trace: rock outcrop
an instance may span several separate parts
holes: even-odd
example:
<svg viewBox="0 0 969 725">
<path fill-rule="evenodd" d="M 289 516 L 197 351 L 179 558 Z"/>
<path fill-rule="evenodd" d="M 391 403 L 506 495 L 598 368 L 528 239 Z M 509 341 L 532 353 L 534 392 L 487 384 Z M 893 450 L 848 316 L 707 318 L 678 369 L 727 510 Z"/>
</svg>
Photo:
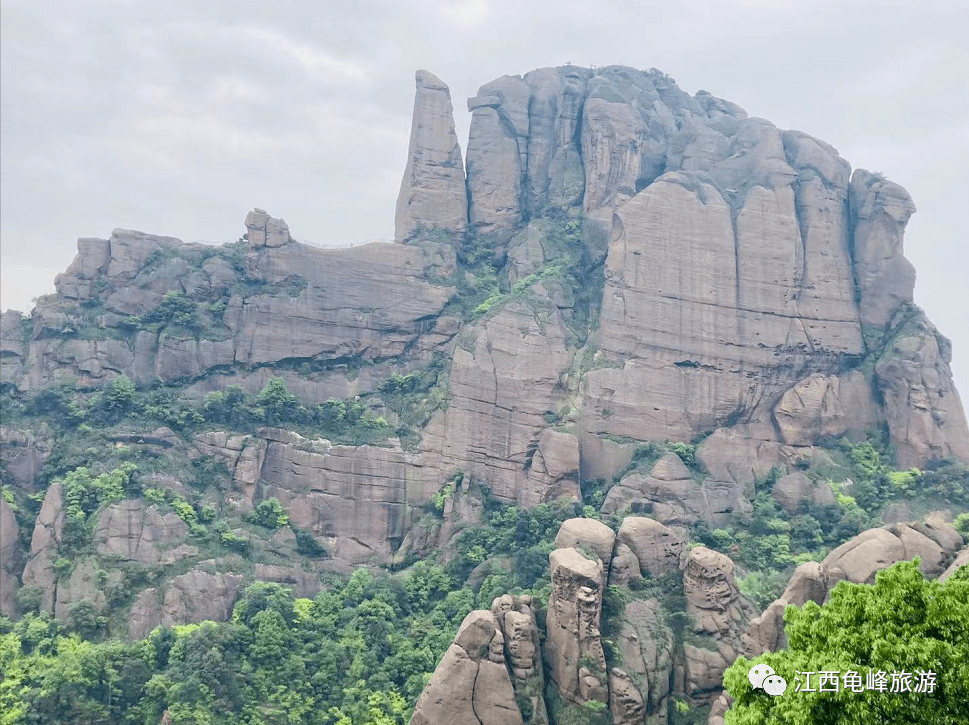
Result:
<svg viewBox="0 0 969 725">
<path fill-rule="evenodd" d="M 722 689 L 722 674 L 743 650 L 742 637 L 754 613 L 752 605 L 740 595 L 734 576 L 734 565 L 728 556 L 702 546 L 698 546 L 690 550 L 684 569 L 683 588 L 686 599 L 686 611 L 691 621 L 692 630 L 701 645 L 684 644 L 685 666 L 685 691 L 694 701 L 706 704 L 716 699 Z"/>
<path fill-rule="evenodd" d="M 17 612 L 16 594 L 20 586 L 20 576 L 22 572 L 24 554 L 21 543 L 18 523 L 13 509 L 4 497 L 0 494 L 0 614 L 14 617 Z"/>
<path fill-rule="evenodd" d="M 29 554 L 23 573 L 22 581 L 24 585 L 38 587 L 42 593 L 41 608 L 47 611 L 53 611 L 57 592 L 56 587 L 57 583 L 53 566 L 57 558 L 64 531 L 64 485 L 56 481 L 47 490 L 33 529 Z"/>
<path fill-rule="evenodd" d="M 459 532 L 487 520 L 494 502 L 525 507 L 566 499 L 579 514 L 593 500 L 607 523 L 579 517 L 563 523 L 549 558 L 552 589 L 546 613 L 528 596 L 507 596 L 468 616 L 415 709 L 413 723 L 541 724 L 608 710 L 614 723 L 666 725 L 673 699 L 723 715 L 722 672 L 737 657 L 783 646 L 783 608 L 823 600 L 838 581 L 870 582 L 880 568 L 918 555 L 927 576 L 947 576 L 963 538 L 940 520 L 904 524 L 917 507 L 894 506 L 884 528 L 868 531 L 797 570 L 783 595 L 758 616 L 738 590 L 730 557 L 690 542 L 696 530 L 735 527 L 770 474 L 773 499 L 791 518 L 838 502 L 821 474 L 825 445 L 886 430 L 903 468 L 950 456 L 969 462 L 969 427 L 950 371 L 951 345 L 913 304 L 914 270 L 903 254 L 903 233 L 915 206 L 900 185 L 851 166 L 825 142 L 775 126 L 703 91 L 690 96 L 660 71 L 566 66 L 492 80 L 467 102 L 472 117 L 464 170 L 448 86 L 427 71 L 418 71 L 409 150 L 396 211 L 395 243 L 324 249 L 297 242 L 285 222 L 258 208 L 246 215 L 244 238 L 218 247 L 116 228 L 107 239 L 79 238 L 77 256 L 28 316 L 9 311 L 0 316 L 0 389 L 15 402 L 0 431 L 5 482 L 19 503 L 44 493 L 28 553 L 22 551 L 14 511 L 0 499 L 0 611 L 17 614 L 17 587 L 37 587 L 41 608 L 64 620 L 85 600 L 102 612 L 133 586 L 128 634 L 140 638 L 157 626 L 227 618 L 248 581 L 277 581 L 304 597 L 322 590 L 321 572 L 345 574 L 357 566 L 402 566 L 438 551 L 444 563 L 461 554 Z M 85 521 L 85 545 L 78 549 L 64 484 L 46 485 L 75 466 L 116 459 L 140 461 L 143 498 L 102 501 Z M 305 408 L 306 432 L 201 418 L 207 396 L 235 385 L 255 396 L 278 376 Z M 128 417 L 87 442 L 88 427 L 76 426 L 77 446 L 54 417 L 95 412 L 103 386 L 122 375 L 132 380 L 145 419 L 167 406 L 165 428 L 139 427 Z M 364 410 L 374 429 L 319 432 L 331 398 L 333 410 Z M 479 563 L 468 579 L 478 592 L 488 575 L 511 572 L 515 560 L 508 554 Z M 275 497 L 289 521 L 277 530 L 254 524 L 251 513 Z M 197 537 L 204 512 L 211 539 Z"/>
<path fill-rule="evenodd" d="M 744 480 L 735 480 L 729 475 L 709 475 L 698 482 L 676 453 L 666 453 L 656 462 L 647 476 L 635 471 L 623 477 L 619 484 L 611 488 L 601 508 L 602 513 L 616 514 L 628 511 L 644 511 L 649 513 L 651 518 L 664 524 L 683 530 L 701 520 L 717 527 L 735 513 L 741 513 L 750 507 L 743 493 Z"/>
<path fill-rule="evenodd" d="M 397 202 L 395 225 L 395 240 L 404 243 L 420 231 L 436 229 L 455 235 L 463 234 L 467 224 L 468 208 L 464 169 L 459 145 L 456 134 L 450 94 L 447 84 L 424 69 L 416 72 L 416 92 L 408 158 Z"/>
<path fill-rule="evenodd" d="M 860 296 L 859 308 L 862 323 L 880 326 L 887 324 L 899 305 L 912 302 L 915 283 L 915 269 L 903 254 L 903 234 L 908 221 L 916 209 L 911 198 L 902 186 L 859 168 L 852 174 L 849 197 L 855 227 L 852 247 L 856 280 Z"/>
<path fill-rule="evenodd" d="M 505 658 L 506 643 L 503 632 L 493 613 L 487 610 L 475 610 L 464 619 L 454 640 L 418 701 L 410 721 L 411 725 L 465 725 L 470 722 L 484 725 L 525 725 L 517 702 Z"/>
<path fill-rule="evenodd" d="M 587 558 L 575 547 L 554 550 L 550 555 L 552 591 L 548 604 L 546 654 L 550 667 L 552 680 L 564 699 L 571 703 L 580 704 L 596 701 L 608 705 L 608 686 L 605 657 L 599 630 L 604 586 L 604 569 L 602 560 Z"/>
<path fill-rule="evenodd" d="M 907 320 L 901 313 L 891 327 L 896 328 L 895 337 L 875 365 L 875 377 L 884 400 L 884 415 L 897 451 L 897 464 L 902 467 L 921 466 L 925 461 L 950 455 L 963 460 L 969 459 L 969 428 L 959 395 L 954 386 L 950 372 L 951 344 L 920 313 Z"/>
<path fill-rule="evenodd" d="M 774 651 L 786 646 L 783 625 L 784 610 L 789 605 L 802 606 L 809 600 L 822 605 L 833 587 L 842 580 L 861 585 L 874 583 L 877 572 L 898 562 L 919 558 L 921 570 L 926 577 L 944 580 L 958 564 L 953 556 L 963 545 L 963 537 L 950 525 L 938 517 L 931 516 L 920 522 L 898 523 L 865 531 L 832 551 L 821 563 L 807 562 L 797 567 L 781 597 L 773 602 L 762 614 L 752 620 L 744 636 L 744 648 L 749 658 L 767 651 Z"/>
</svg>

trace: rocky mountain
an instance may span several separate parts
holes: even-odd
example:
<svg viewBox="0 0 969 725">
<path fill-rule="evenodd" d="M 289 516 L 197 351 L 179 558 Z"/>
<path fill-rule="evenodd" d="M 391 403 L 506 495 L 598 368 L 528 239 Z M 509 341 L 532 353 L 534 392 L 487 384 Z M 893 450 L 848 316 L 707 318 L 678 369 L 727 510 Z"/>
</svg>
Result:
<svg viewBox="0 0 969 725">
<path fill-rule="evenodd" d="M 309 598 L 358 567 L 397 571 L 423 558 L 457 561 L 462 533 L 475 530 L 494 506 L 529 508 L 573 500 L 581 517 L 564 523 L 549 557 L 547 602 L 518 591 L 468 615 L 415 708 L 411 722 L 562 723 L 570 707 L 601 723 L 673 722 L 673 701 L 719 716 L 722 673 L 737 655 L 781 647 L 783 605 L 823 600 L 834 581 L 869 581 L 874 570 L 918 554 L 927 573 L 938 576 L 962 544 L 962 536 L 939 516 L 917 523 L 919 485 L 941 487 L 939 468 L 969 462 L 969 427 L 949 369 L 951 345 L 913 302 L 915 271 L 903 254 L 903 231 L 916 206 L 902 186 L 849 164 L 830 145 L 797 131 L 786 131 L 702 90 L 691 97 L 660 71 L 566 66 L 496 79 L 468 100 L 471 130 L 463 160 L 447 84 L 418 70 L 409 153 L 396 209 L 395 242 L 326 250 L 296 241 L 285 222 L 258 208 L 247 214 L 241 239 L 217 247 L 117 228 L 108 239 L 79 238 L 77 257 L 28 316 L 11 310 L 0 316 L 0 368 L 3 393 L 0 612 L 15 616 L 37 608 L 65 620 L 82 602 L 107 619 L 108 630 L 141 639 L 156 627 L 227 618 L 251 581 L 278 582 Z M 752 546 L 741 532 L 765 497 L 790 519 L 835 510 L 841 522 L 869 499 L 876 527 L 795 570 L 787 590 L 762 613 L 739 590 L 734 556 Z M 903 473 L 868 467 L 875 493 L 847 476 L 866 461 L 851 446 L 877 444 Z M 476 562 L 497 572 L 503 561 Z"/>
</svg>

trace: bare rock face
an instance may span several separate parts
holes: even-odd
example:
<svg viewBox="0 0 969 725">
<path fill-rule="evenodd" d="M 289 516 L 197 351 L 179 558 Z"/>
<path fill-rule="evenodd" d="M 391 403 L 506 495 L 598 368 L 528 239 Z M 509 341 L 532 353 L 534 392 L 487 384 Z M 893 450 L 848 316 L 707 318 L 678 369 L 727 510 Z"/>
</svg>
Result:
<svg viewBox="0 0 969 725">
<path fill-rule="evenodd" d="M 921 315 L 902 326 L 901 331 L 875 365 L 875 376 L 884 400 L 884 412 L 893 441 L 897 449 L 897 464 L 902 467 L 923 465 L 927 460 L 951 455 L 962 460 L 969 460 L 969 428 L 959 395 L 954 386 L 949 365 L 951 358 L 951 344 Z"/>
<path fill-rule="evenodd" d="M 450 381 L 451 401 L 444 415 L 431 423 L 423 442 L 425 464 L 438 472 L 437 489 L 457 468 L 489 486 L 497 499 L 531 505 L 565 496 L 579 498 L 578 478 L 579 450 L 577 438 L 571 433 L 549 430 L 545 415 L 566 400 L 559 381 L 571 358 L 565 343 L 566 327 L 560 311 L 554 310 L 543 323 L 526 304 L 511 302 L 502 311 L 479 326 L 466 329 L 454 350 Z"/>
<path fill-rule="evenodd" d="M 803 504 L 809 502 L 819 506 L 834 505 L 836 501 L 834 494 L 829 485 L 822 481 L 813 481 L 800 471 L 781 477 L 774 485 L 771 492 L 774 499 L 784 510 L 793 515 L 797 513 Z"/>
<path fill-rule="evenodd" d="M 681 562 L 684 552 L 685 542 L 679 534 L 651 518 L 630 516 L 624 519 L 620 528 L 618 537 L 621 542 L 627 545 L 638 560 L 642 573 L 655 578 L 680 569 Z"/>
<path fill-rule="evenodd" d="M 128 636 L 133 640 L 144 639 L 152 630 L 161 625 L 161 617 L 162 601 L 158 589 L 152 587 L 143 590 L 133 604 L 128 616 L 129 622 Z"/>
<path fill-rule="evenodd" d="M 602 561 L 588 559 L 576 548 L 554 550 L 550 555 L 552 593 L 548 603 L 546 653 L 553 681 L 566 701 L 576 704 L 598 701 L 608 705 L 608 686 L 605 658 L 599 630 L 604 582 Z"/>
<path fill-rule="evenodd" d="M 247 240 L 252 248 L 264 247 L 278 247 L 293 241 L 287 225 L 284 220 L 271 217 L 266 211 L 257 208 L 247 214 L 245 225 L 247 229 Z"/>
<path fill-rule="evenodd" d="M 613 708 L 613 716 L 616 720 L 616 709 L 630 722 L 666 725 L 675 652 L 673 635 L 666 622 L 662 606 L 656 599 L 630 601 L 624 609 L 617 642 L 622 660 L 622 671 L 627 676 L 618 678 L 616 685 L 619 689 L 618 693 L 611 689 L 611 696 L 626 708 Z M 610 688 L 614 682 L 610 677 Z"/>
<path fill-rule="evenodd" d="M 0 425 L 0 454 L 3 458 L 5 481 L 9 484 L 31 491 L 36 490 L 35 481 L 50 455 L 53 444 L 45 424 L 39 431 L 23 431 Z"/>
<path fill-rule="evenodd" d="M 294 242 L 284 221 L 256 209 L 246 217 L 248 244 L 240 260 L 238 248 L 220 248 L 214 256 L 212 247 L 126 230 L 115 230 L 109 240 L 79 240 L 77 257 L 67 272 L 56 279 L 59 298 L 43 298 L 34 310 L 32 338 L 24 350 L 15 342 L 14 317 L 8 320 L 4 378 L 23 390 L 43 386 L 65 372 L 83 385 L 99 385 L 122 373 L 139 383 L 159 378 L 167 382 L 196 377 L 215 368 L 272 363 L 291 358 L 356 358 L 381 361 L 413 347 L 425 354 L 448 342 L 456 331 L 452 321 L 437 319 L 453 290 L 438 281 L 454 271 L 455 255 L 452 245 L 429 241 L 408 245 L 369 244 L 345 249 L 322 249 Z M 168 292 L 182 293 L 196 304 L 204 332 L 197 340 L 164 330 L 137 329 L 142 318 L 156 313 Z M 82 339 L 73 336 L 79 327 L 92 325 L 78 305 L 94 295 L 104 302 L 104 314 L 94 321 L 104 338 Z M 207 312 L 208 303 L 222 296 L 224 305 L 218 313 Z"/>
<path fill-rule="evenodd" d="M 416 92 L 408 158 L 397 203 L 395 240 L 399 242 L 406 242 L 422 229 L 438 229 L 454 234 L 462 234 L 467 226 L 468 205 L 461 151 L 457 140 L 449 88 L 439 79 L 424 69 L 416 72 Z"/>
<path fill-rule="evenodd" d="M 610 701 L 610 711 L 613 721 L 617 725 L 637 725 L 645 721 L 645 706 L 643 702 L 643 697 L 627 673 L 617 668 L 611 668 L 609 679 Z"/>
<path fill-rule="evenodd" d="M 859 305 L 862 323 L 873 325 L 886 325 L 899 305 L 912 301 L 915 282 L 915 269 L 903 254 L 903 233 L 909 219 L 916 209 L 910 195 L 899 185 L 859 168 L 851 177 L 850 202 L 855 228 L 853 243 L 855 275 L 861 297 Z"/>
<path fill-rule="evenodd" d="M 624 477 L 617 486 L 611 488 L 600 510 L 607 514 L 621 513 L 627 510 L 649 512 L 650 517 L 668 526 L 684 529 L 701 520 L 717 527 L 735 512 L 743 512 L 750 506 L 743 493 L 743 484 L 728 477 L 709 476 L 698 482 L 679 457 L 673 453 L 666 453 L 658 460 L 647 477 L 635 472 Z"/>
<path fill-rule="evenodd" d="M 470 722 L 485 725 L 525 725 L 515 698 L 515 693 L 505 661 L 505 644 L 503 631 L 490 610 L 477 610 L 470 613 L 463 622 L 454 641 L 447 651 L 417 703 L 410 721 L 411 725 L 465 725 Z"/>
<path fill-rule="evenodd" d="M 25 341 L 23 322 L 24 318 L 21 312 L 14 310 L 0 312 L 0 382 L 6 384 L 17 385 L 23 374 L 23 364 L 28 347 Z"/>
<path fill-rule="evenodd" d="M 716 698 L 722 689 L 722 674 L 743 650 L 742 636 L 754 614 L 753 607 L 739 593 L 734 577 L 734 566 L 729 557 L 702 546 L 697 546 L 690 551 L 684 568 L 683 585 L 687 613 L 690 618 L 693 632 L 704 646 L 684 645 L 685 665 L 685 691 L 694 701 L 706 704 Z"/>
<path fill-rule="evenodd" d="M 574 518 L 563 521 L 555 540 L 555 546 L 560 549 L 565 548 L 580 548 L 587 547 L 595 553 L 607 568 L 613 557 L 613 550 L 616 538 L 615 532 L 605 524 L 594 519 L 584 518 Z"/>
<path fill-rule="evenodd" d="M 13 509 L 3 496 L 0 496 L 0 614 L 15 617 L 17 610 L 16 593 L 20 586 L 20 576 L 24 558 L 24 552 L 21 545 L 18 524 Z"/>
<path fill-rule="evenodd" d="M 402 541 L 409 524 L 408 490 L 416 490 L 419 499 L 422 493 L 418 456 L 403 451 L 400 447 L 351 446 L 335 446 L 324 440 L 312 440 L 278 429 L 262 429 L 261 434 L 268 443 L 259 476 L 267 497 L 276 497 L 286 510 L 294 525 L 312 533 L 337 558 L 353 564 L 389 562 L 393 551 Z"/>
<path fill-rule="evenodd" d="M 773 416 L 780 430 L 783 442 L 792 445 L 810 445 L 823 437 L 837 437 L 848 433 L 863 440 L 865 430 L 877 426 L 878 412 L 868 383 L 861 371 L 855 370 L 840 376 L 827 376 L 817 373 L 810 375 L 783 394 L 774 409 Z"/>
<path fill-rule="evenodd" d="M 174 577 L 170 580 L 163 601 L 160 621 L 162 625 L 169 626 L 206 621 L 225 621 L 229 619 L 244 579 L 242 575 L 212 571 L 203 563 L 185 574 Z"/>
<path fill-rule="evenodd" d="M 805 286 L 803 248 L 791 178 L 779 173 L 771 187 L 754 187 L 741 200 L 687 173 L 666 173 L 616 211 L 613 233 L 606 262 L 606 281 L 599 334 L 600 348 L 622 363 L 622 368 L 595 370 L 586 377 L 585 426 L 590 430 L 616 434 L 621 430 L 639 439 L 686 439 L 730 421 L 767 420 L 764 402 L 772 404 L 805 373 L 826 371 L 838 355 L 858 355 L 864 350 L 855 310 L 840 297 L 801 307 L 798 300 Z M 842 237 L 829 237 L 816 253 L 846 254 Z M 765 152 L 780 139 L 759 126 L 755 138 Z M 841 286 L 850 287 L 850 265 L 841 272 Z M 775 371 L 776 353 L 783 356 L 788 367 Z"/>
<path fill-rule="evenodd" d="M 751 658 L 768 651 L 775 651 L 786 647 L 783 617 L 787 605 L 802 606 L 809 600 L 821 604 L 825 601 L 828 591 L 827 577 L 822 566 L 816 562 L 805 562 L 797 567 L 781 597 L 773 602 L 762 614 L 751 621 L 744 635 L 744 648 L 746 656 Z"/>
<path fill-rule="evenodd" d="M 931 519 L 924 523 L 900 523 L 865 531 L 830 552 L 821 564 L 831 586 L 843 580 L 855 583 L 873 584 L 877 572 L 898 562 L 920 557 L 921 561 L 920 568 L 925 576 L 933 578 L 942 574 L 954 553 L 962 546 L 962 538 L 954 528 L 939 519 Z"/>
<path fill-rule="evenodd" d="M 64 517 L 64 485 L 56 481 L 48 489 L 34 526 L 28 560 L 24 569 L 22 581 L 25 586 L 29 585 L 39 587 L 43 593 L 41 606 L 45 611 L 52 612 L 56 599 L 56 580 L 53 564 L 57 560 L 59 547 L 63 537 Z"/>
<path fill-rule="evenodd" d="M 306 571 L 298 566 L 287 566 L 263 564 L 256 564 L 253 577 L 258 581 L 278 583 L 291 590 L 294 597 L 313 598 L 322 590 L 320 578 L 318 574 Z M 279 531 L 293 533 L 290 529 L 284 528 Z"/>
<path fill-rule="evenodd" d="M 190 532 L 185 522 L 174 513 L 162 515 L 156 505 L 151 505 L 146 510 L 140 500 L 130 499 L 106 507 L 98 516 L 93 537 L 97 551 L 101 555 L 116 556 L 125 561 L 144 564 L 171 563 L 182 557 L 197 553 L 197 547 L 177 544 L 183 542 Z"/>
</svg>

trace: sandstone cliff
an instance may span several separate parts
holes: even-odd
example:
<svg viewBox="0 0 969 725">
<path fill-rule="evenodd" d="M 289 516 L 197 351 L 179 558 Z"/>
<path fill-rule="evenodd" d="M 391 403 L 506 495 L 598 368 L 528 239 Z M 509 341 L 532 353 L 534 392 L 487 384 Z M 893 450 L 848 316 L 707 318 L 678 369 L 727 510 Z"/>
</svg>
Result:
<svg viewBox="0 0 969 725">
<path fill-rule="evenodd" d="M 836 493 L 852 493 L 850 479 L 828 480 L 825 447 L 838 440 L 881 440 L 901 468 L 931 469 L 947 458 L 969 462 L 969 426 L 950 373 L 950 343 L 913 303 L 914 270 L 903 254 L 904 229 L 916 207 L 901 185 L 850 165 L 829 145 L 800 132 L 783 130 L 703 91 L 689 96 L 662 72 L 568 66 L 497 78 L 467 102 L 472 117 L 464 168 L 448 86 L 427 71 L 418 71 L 409 150 L 396 211 L 396 242 L 328 250 L 295 241 L 286 222 L 258 208 L 247 214 L 239 241 L 215 247 L 129 230 L 78 240 L 78 256 L 30 313 L 0 315 L 3 480 L 17 507 L 0 500 L 0 607 L 15 615 L 24 592 L 63 619 L 83 600 L 102 613 L 124 608 L 129 636 L 142 637 L 157 625 L 229 618 L 236 596 L 252 580 L 278 581 L 307 596 L 357 566 L 400 567 L 431 554 L 450 562 L 461 531 L 481 523 L 487 502 L 527 507 L 558 500 L 584 501 L 598 484 L 597 514 L 615 527 L 581 518 L 563 526 L 551 555 L 548 611 L 520 595 L 471 614 L 414 714 L 418 723 L 491 714 L 492 722 L 546 722 L 558 707 L 609 714 L 614 723 L 665 723 L 673 696 L 702 709 L 717 700 L 721 671 L 741 652 L 779 646 L 782 605 L 820 598 L 838 577 L 863 582 L 881 564 L 918 554 L 934 576 L 958 544 L 945 527 L 929 523 L 870 531 L 817 566 L 801 566 L 786 593 L 759 618 L 738 590 L 733 560 L 709 547 L 688 547 L 697 535 L 744 522 L 769 475 L 773 500 L 791 517 L 840 504 Z M 138 483 L 88 508 L 82 547 L 62 482 L 72 469 L 137 462 Z M 610 586 L 630 593 L 659 581 L 667 588 L 627 597 L 604 624 Z M 251 523 L 274 500 L 287 524 L 274 528 Z M 653 449 L 647 444 L 672 441 L 682 447 Z M 18 528 L 33 535 L 25 551 Z"/>
</svg>

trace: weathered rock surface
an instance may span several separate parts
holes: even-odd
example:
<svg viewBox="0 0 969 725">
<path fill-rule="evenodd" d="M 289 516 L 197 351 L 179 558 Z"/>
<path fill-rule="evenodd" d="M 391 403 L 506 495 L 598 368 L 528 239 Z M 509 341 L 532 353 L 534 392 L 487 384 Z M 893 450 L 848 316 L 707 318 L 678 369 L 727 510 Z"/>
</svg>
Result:
<svg viewBox="0 0 969 725">
<path fill-rule="evenodd" d="M 800 307 L 804 263 L 794 193 L 789 185 L 751 188 L 735 217 L 728 193 L 687 174 L 668 172 L 616 211 L 613 236 L 606 262 L 606 281 L 599 334 L 600 347 L 624 363 L 621 368 L 592 371 L 586 378 L 585 426 L 592 430 L 647 439 L 686 438 L 732 421 L 765 420 L 770 406 L 805 373 L 826 371 L 843 355 L 859 355 L 864 350 L 856 312 L 839 297 L 828 310 L 819 305 Z M 846 254 L 841 237 L 830 239 L 817 253 Z M 850 265 L 841 270 L 846 286 L 850 280 Z M 775 369 L 777 355 L 785 360 L 785 370 Z M 765 255 L 764 239 L 777 240 Z"/>
<path fill-rule="evenodd" d="M 604 582 L 602 561 L 588 559 L 576 548 L 557 549 L 550 554 L 552 593 L 548 603 L 546 654 L 550 666 L 552 679 L 565 701 L 578 704 L 596 701 L 608 704 L 606 663 L 599 630 Z"/>
<path fill-rule="evenodd" d="M 788 513 L 793 515 L 799 512 L 803 505 L 810 503 L 816 506 L 827 506 L 836 504 L 836 499 L 831 487 L 824 481 L 813 481 L 800 471 L 795 472 L 782 477 L 774 484 L 771 493 L 776 502 Z"/>
<path fill-rule="evenodd" d="M 675 644 L 673 635 L 666 622 L 662 606 L 655 599 L 630 601 L 624 609 L 617 642 L 622 658 L 622 670 L 628 676 L 617 681 L 620 691 L 614 699 L 623 704 L 626 710 L 616 708 L 631 722 L 663 725 L 667 722 L 669 699 L 675 653 Z M 639 715 L 635 714 L 641 702 L 642 709 Z"/>
<path fill-rule="evenodd" d="M 951 358 L 951 344 L 920 314 L 903 325 L 902 329 L 875 366 L 875 376 L 884 401 L 884 412 L 893 441 L 897 449 L 897 462 L 900 467 L 920 466 L 930 459 L 951 455 L 963 460 L 969 459 L 969 428 L 959 395 L 954 386 L 949 365 Z"/>
<path fill-rule="evenodd" d="M 446 412 L 432 421 L 424 439 L 425 463 L 442 476 L 435 489 L 458 468 L 490 487 L 494 495 L 504 501 L 532 505 L 564 496 L 578 496 L 579 444 L 573 434 L 549 429 L 545 416 L 566 399 L 559 380 L 571 357 L 565 343 L 566 331 L 561 312 L 556 309 L 544 320 L 525 304 L 514 302 L 478 327 L 467 330 L 468 335 L 454 349 L 450 381 L 451 402 Z"/>
<path fill-rule="evenodd" d="M 930 519 L 925 523 L 892 524 L 886 527 L 867 530 L 830 552 L 821 564 L 831 586 L 843 580 L 855 583 L 873 584 L 877 572 L 895 563 L 921 557 L 920 569 L 927 577 L 934 578 L 942 574 L 953 554 L 962 544 L 962 537 L 949 525 L 939 519 Z"/>
<path fill-rule="evenodd" d="M 939 581 L 945 581 L 955 573 L 959 569 L 966 566 L 969 566 L 969 548 L 962 549 L 950 565 L 939 577 Z"/>
<path fill-rule="evenodd" d="M 679 534 L 653 519 L 643 517 L 629 516 L 624 519 L 618 534 L 619 540 L 628 546 L 638 560 L 642 573 L 655 578 L 679 570 L 686 542 Z"/>
<path fill-rule="evenodd" d="M 135 381 L 178 380 L 239 364 L 258 365 L 294 358 L 379 360 L 397 355 L 413 344 L 427 351 L 450 340 L 455 330 L 434 323 L 453 290 L 445 285 L 429 282 L 429 277 L 444 278 L 454 270 L 455 256 L 451 246 L 429 241 L 407 246 L 374 243 L 346 249 L 321 249 L 293 241 L 285 222 L 256 209 L 246 217 L 248 241 L 245 255 L 224 246 L 212 256 L 212 247 L 126 230 L 115 230 L 109 240 L 79 239 L 76 261 L 55 283 L 61 298 L 76 304 L 96 296 L 104 302 L 104 312 L 95 322 L 105 339 L 77 339 L 72 336 L 77 329 L 91 324 L 80 311 L 43 299 L 35 309 L 32 340 L 23 353 L 15 342 L 12 316 L 7 323 L 7 380 L 25 389 L 50 383 L 59 369 L 75 377 L 81 385 L 99 384 L 123 372 Z M 199 312 L 207 332 L 196 339 L 167 331 L 132 330 L 133 321 L 155 312 L 169 291 L 182 293 L 198 303 L 221 297 L 227 302 L 222 313 Z M 13 367 L 18 359 L 22 364 L 19 372 Z M 112 328 L 125 334 L 107 334 Z"/>
<path fill-rule="evenodd" d="M 701 520 L 718 527 L 733 514 L 745 511 L 750 507 L 743 493 L 743 481 L 738 482 L 728 477 L 709 476 L 698 482 L 676 453 L 667 453 L 658 460 L 646 477 L 637 472 L 628 475 L 609 491 L 600 510 L 607 514 L 620 513 L 626 510 L 648 512 L 652 518 L 666 525 L 684 529 Z"/>
<path fill-rule="evenodd" d="M 746 656 L 753 657 L 767 651 L 775 651 L 786 646 L 783 617 L 787 605 L 803 606 L 808 600 L 821 604 L 826 600 L 830 590 L 840 581 L 870 584 L 874 582 L 877 572 L 898 562 L 920 557 L 920 569 L 928 577 L 943 580 L 958 566 L 959 558 L 951 559 L 963 545 L 963 538 L 952 526 L 936 516 L 930 516 L 921 522 L 898 523 L 865 531 L 834 550 L 821 563 L 807 562 L 798 566 L 781 597 L 773 602 L 761 615 L 751 620 L 743 639 Z M 965 550 L 959 555 L 965 559 Z"/>
<path fill-rule="evenodd" d="M 691 621 L 692 631 L 704 646 L 684 645 L 685 665 L 685 691 L 695 702 L 707 704 L 715 699 L 721 691 L 723 672 L 743 650 L 742 636 L 755 613 L 750 603 L 740 595 L 734 577 L 734 565 L 728 556 L 698 545 L 690 551 L 685 564 L 683 576 L 683 589 L 686 600 L 686 611 Z"/>
<path fill-rule="evenodd" d="M 491 611 L 477 610 L 470 613 L 462 623 L 457 635 L 416 704 L 410 725 L 464 725 L 477 722 L 483 725 L 524 725 L 521 712 L 516 702 L 514 689 L 505 663 L 504 636 Z"/>
<path fill-rule="evenodd" d="M 850 204 L 855 223 L 853 246 L 855 274 L 860 295 L 859 307 L 862 323 L 881 326 L 889 322 L 894 312 L 901 304 L 912 301 L 915 282 L 915 269 L 903 254 L 903 233 L 909 219 L 916 209 L 911 197 L 900 185 L 858 168 L 852 176 L 850 187 Z"/>
<path fill-rule="evenodd" d="M 3 496 L 0 496 L 0 613 L 12 617 L 16 615 L 17 609 L 16 594 L 19 589 L 24 557 L 17 520 L 13 509 Z"/>
<path fill-rule="evenodd" d="M 199 622 L 207 620 L 218 621 L 225 621 L 229 619 L 244 579 L 241 575 L 208 570 L 212 567 L 204 562 L 185 574 L 171 578 L 163 599 L 160 620 L 161 624 L 167 626 Z"/>
<path fill-rule="evenodd" d="M 840 376 L 827 376 L 817 373 L 810 375 L 783 394 L 773 411 L 774 419 L 780 429 L 782 441 L 790 445 L 810 445 L 823 438 L 851 434 L 854 438 L 863 440 L 865 431 L 876 426 L 878 421 L 878 411 L 872 396 L 870 386 L 860 371 L 855 370 Z"/>
<path fill-rule="evenodd" d="M 422 229 L 436 229 L 455 234 L 462 234 L 467 226 L 468 205 L 461 151 L 456 134 L 450 93 L 446 84 L 427 70 L 418 70 L 416 74 L 416 92 L 408 158 L 397 202 L 395 225 L 395 239 L 399 242 L 406 242 Z"/>
<path fill-rule="evenodd" d="M 39 587 L 42 592 L 42 610 L 53 612 L 56 599 L 56 580 L 53 564 L 57 560 L 59 547 L 63 537 L 64 519 L 64 485 L 56 481 L 48 489 L 33 529 L 29 557 L 24 569 L 22 580 L 24 585 Z"/>
<path fill-rule="evenodd" d="M 151 505 L 146 509 L 140 500 L 130 499 L 109 506 L 100 513 L 96 522 L 93 537 L 97 552 L 102 555 L 118 557 L 122 560 L 144 564 L 170 564 L 180 558 L 197 553 L 197 547 L 188 545 L 176 546 L 188 536 L 189 528 L 176 513 L 161 514 L 157 505 Z"/>
<path fill-rule="evenodd" d="M 764 652 L 780 650 L 786 646 L 783 617 L 787 605 L 802 606 L 809 600 L 822 605 L 828 595 L 828 580 L 823 568 L 818 562 L 807 562 L 798 566 L 781 597 L 773 602 L 762 614 L 751 621 L 744 636 L 744 648 L 746 656 L 752 658 Z"/>
<path fill-rule="evenodd" d="M 51 453 L 53 442 L 45 425 L 38 431 L 23 431 L 0 425 L 0 457 L 2 457 L 4 468 L 4 479 L 8 485 L 18 486 L 29 491 L 35 491 L 35 480 L 43 468 Z"/>
<path fill-rule="evenodd" d="M 603 563 L 605 567 L 609 566 L 613 556 L 613 551 L 616 538 L 616 533 L 606 525 L 594 519 L 584 518 L 574 518 L 563 521 L 555 540 L 555 546 L 560 549 L 565 548 L 580 548 L 587 547 L 593 551 Z"/>
</svg>

